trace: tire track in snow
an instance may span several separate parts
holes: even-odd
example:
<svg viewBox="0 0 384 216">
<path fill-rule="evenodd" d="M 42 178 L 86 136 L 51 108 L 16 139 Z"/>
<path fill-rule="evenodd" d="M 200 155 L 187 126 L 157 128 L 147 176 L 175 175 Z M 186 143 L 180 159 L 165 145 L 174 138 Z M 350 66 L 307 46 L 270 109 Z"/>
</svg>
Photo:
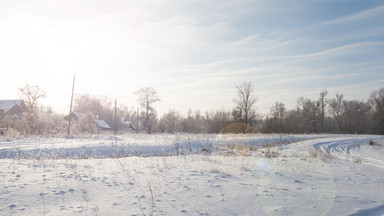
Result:
<svg viewBox="0 0 384 216">
<path fill-rule="evenodd" d="M 360 160 L 362 163 L 378 167 L 384 170 L 384 160 L 382 160 L 370 157 L 370 156 L 358 154 L 354 149 L 359 148 L 359 146 L 365 145 L 370 139 L 366 137 L 345 139 L 345 136 L 344 138 L 337 140 L 334 139 L 329 141 L 316 143 L 314 144 L 314 148 L 319 151 L 329 154 L 338 158 L 349 160 L 356 161 Z"/>
</svg>

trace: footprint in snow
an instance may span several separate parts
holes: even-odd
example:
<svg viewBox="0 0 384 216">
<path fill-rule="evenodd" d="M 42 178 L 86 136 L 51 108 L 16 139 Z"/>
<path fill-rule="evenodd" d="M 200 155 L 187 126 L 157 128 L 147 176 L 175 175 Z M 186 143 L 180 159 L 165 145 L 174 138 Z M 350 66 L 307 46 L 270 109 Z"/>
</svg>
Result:
<svg viewBox="0 0 384 216">
<path fill-rule="evenodd" d="M 253 186 L 253 184 L 241 183 L 237 183 L 244 186 Z M 271 187 L 271 189 L 272 189 L 272 188 Z"/>
<path fill-rule="evenodd" d="M 66 192 L 65 191 L 61 191 L 54 194 L 58 195 L 65 195 Z"/>
<path fill-rule="evenodd" d="M 45 197 L 43 196 L 48 195 L 48 193 L 39 193 L 40 198 L 41 197 Z"/>
<path fill-rule="evenodd" d="M 14 204 L 10 204 L 12 205 L 9 205 L 9 207 L 11 210 L 17 207 L 18 206 Z"/>
</svg>

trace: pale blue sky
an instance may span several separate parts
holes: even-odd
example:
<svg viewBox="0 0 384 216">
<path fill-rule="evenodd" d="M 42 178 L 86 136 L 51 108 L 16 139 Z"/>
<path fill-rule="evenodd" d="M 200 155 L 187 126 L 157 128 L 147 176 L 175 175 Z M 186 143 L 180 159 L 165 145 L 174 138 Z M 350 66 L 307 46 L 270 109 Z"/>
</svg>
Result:
<svg viewBox="0 0 384 216">
<path fill-rule="evenodd" d="M 17 98 L 17 88 L 27 83 L 41 86 L 48 93 L 48 98 L 41 100 L 43 104 L 52 106 L 55 111 L 62 113 L 68 112 L 73 73 L 77 74 L 76 93 L 87 93 L 93 95 L 103 95 L 129 106 L 137 107 L 134 92 L 141 87 L 153 86 L 163 101 L 156 106 L 160 114 L 171 108 L 185 112 L 189 108 L 202 111 L 234 108 L 235 86 L 248 81 L 255 83 L 255 92 L 258 97 L 257 110 L 265 114 L 275 101 L 282 101 L 290 109 L 295 108 L 297 98 L 301 96 L 316 99 L 321 90 L 327 89 L 331 98 L 337 93 L 343 93 L 347 99 L 366 99 L 372 91 L 384 87 L 384 0 L 308 0 L 304 1 L 294 0 L 210 0 L 152 0 L 84 1 L 70 0 L 64 1 L 42 0 L 31 1 L 19 0 L 10 1 L 0 0 L 0 68 L 1 74 L 0 99 Z"/>
</svg>

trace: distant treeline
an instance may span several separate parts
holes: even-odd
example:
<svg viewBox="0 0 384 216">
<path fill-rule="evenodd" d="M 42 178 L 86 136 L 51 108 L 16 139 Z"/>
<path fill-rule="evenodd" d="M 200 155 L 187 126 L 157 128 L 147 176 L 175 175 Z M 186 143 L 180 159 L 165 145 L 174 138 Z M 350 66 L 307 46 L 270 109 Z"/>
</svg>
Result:
<svg viewBox="0 0 384 216">
<path fill-rule="evenodd" d="M 185 114 L 171 108 L 166 114 L 158 116 L 153 104 L 161 100 L 154 89 L 149 87 L 143 88 L 136 92 L 139 109 L 130 108 L 120 104 L 116 108 L 114 101 L 106 97 L 97 97 L 84 94 L 76 96 L 73 111 L 85 114 L 87 118 L 74 123 L 72 131 L 79 133 L 95 133 L 97 130 L 94 125 L 93 119 L 102 119 L 110 125 L 112 130 L 122 131 L 124 123 L 130 122 L 135 127 L 128 130 L 132 132 L 163 133 L 285 133 L 336 133 L 359 134 L 384 134 L 384 88 L 374 91 L 364 100 L 346 100 L 342 94 L 338 94 L 330 98 L 326 90 L 320 92 L 318 99 L 314 100 L 302 97 L 298 98 L 296 107 L 289 111 L 282 102 L 276 102 L 271 107 L 269 113 L 256 113 L 257 99 L 254 93 L 254 85 L 250 83 L 243 83 L 236 87 L 237 97 L 233 100 L 235 105 L 231 110 L 220 109 L 213 111 L 205 112 L 190 110 Z M 53 113 L 51 109 L 44 107 L 38 107 L 34 102 L 28 113 L 18 118 L 11 116 L 0 116 L 0 127 L 22 134 L 35 134 L 66 133 L 67 123 L 62 116 Z"/>
<path fill-rule="evenodd" d="M 329 92 L 325 91 L 320 92 L 318 99 L 314 100 L 302 97 L 298 98 L 296 109 L 288 110 L 282 102 L 276 102 L 271 107 L 269 113 L 265 114 L 259 114 L 253 113 L 246 127 L 243 123 L 246 121 L 239 114 L 238 107 L 233 108 L 233 110 L 220 110 L 202 113 L 198 111 L 188 111 L 186 117 L 177 111 L 171 110 L 160 117 L 156 125 L 157 131 L 171 133 L 177 132 L 196 133 L 218 133 L 222 132 L 235 133 L 250 132 L 273 133 L 334 133 L 357 134 L 384 134 L 384 87 L 371 93 L 367 100 L 346 100 L 342 94 L 338 94 L 334 97 L 327 97 Z"/>
</svg>

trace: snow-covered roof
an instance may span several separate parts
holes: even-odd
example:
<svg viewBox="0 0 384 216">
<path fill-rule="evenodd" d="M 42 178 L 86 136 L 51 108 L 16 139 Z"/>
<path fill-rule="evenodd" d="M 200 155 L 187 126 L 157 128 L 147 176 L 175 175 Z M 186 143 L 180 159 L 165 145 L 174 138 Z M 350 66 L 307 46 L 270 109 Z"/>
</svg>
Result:
<svg viewBox="0 0 384 216">
<path fill-rule="evenodd" d="M 85 117 L 87 115 L 82 113 L 76 112 L 71 112 L 79 118 L 81 117 Z"/>
<path fill-rule="evenodd" d="M 72 113 L 78 117 L 85 116 L 85 114 L 77 112 L 74 112 Z"/>
<path fill-rule="evenodd" d="M 136 130 L 136 128 L 134 124 L 129 121 L 124 121 L 120 122 L 124 125 L 125 125 L 135 130 Z"/>
<path fill-rule="evenodd" d="M 68 119 L 73 119 L 77 120 L 81 118 L 86 117 L 86 114 L 81 113 L 77 112 L 73 112 L 69 115 L 64 117 L 65 120 L 68 121 L 70 120 Z"/>
<path fill-rule="evenodd" d="M 94 121 L 96 122 L 97 126 L 101 127 L 99 128 L 107 129 L 111 129 L 111 128 L 104 120 L 100 120 L 96 119 Z"/>
<path fill-rule="evenodd" d="M 4 111 L 4 113 L 6 113 L 16 105 L 20 107 L 23 102 L 23 100 L 0 100 L 0 109 Z"/>
</svg>

